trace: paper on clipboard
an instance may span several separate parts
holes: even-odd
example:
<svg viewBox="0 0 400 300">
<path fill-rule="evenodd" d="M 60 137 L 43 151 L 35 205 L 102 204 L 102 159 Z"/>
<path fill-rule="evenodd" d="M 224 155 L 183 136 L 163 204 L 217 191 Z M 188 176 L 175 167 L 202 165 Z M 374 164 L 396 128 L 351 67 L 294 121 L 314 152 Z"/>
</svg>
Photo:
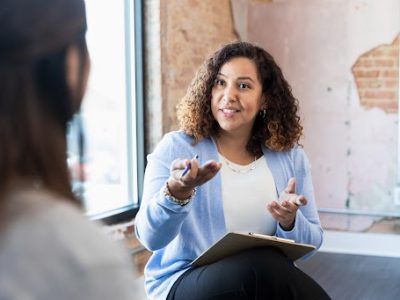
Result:
<svg viewBox="0 0 400 300">
<path fill-rule="evenodd" d="M 235 254 L 244 250 L 260 247 L 270 246 L 279 248 L 287 257 L 294 261 L 308 253 L 316 249 L 313 245 L 297 243 L 295 241 L 267 235 L 252 233 L 229 232 L 205 251 L 192 262 L 192 266 L 199 266 L 213 263 L 225 257 Z"/>
</svg>

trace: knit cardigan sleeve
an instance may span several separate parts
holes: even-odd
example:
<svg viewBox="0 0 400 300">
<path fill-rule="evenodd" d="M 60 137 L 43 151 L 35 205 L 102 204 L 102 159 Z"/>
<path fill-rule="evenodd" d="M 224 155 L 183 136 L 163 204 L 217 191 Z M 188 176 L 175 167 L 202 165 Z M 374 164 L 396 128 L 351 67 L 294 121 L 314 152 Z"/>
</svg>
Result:
<svg viewBox="0 0 400 300">
<path fill-rule="evenodd" d="M 293 174 L 288 175 L 296 177 L 296 193 L 299 195 L 304 195 L 308 202 L 307 205 L 300 207 L 297 212 L 294 226 L 292 230 L 286 232 L 278 223 L 276 234 L 278 236 L 294 240 L 298 242 L 312 244 L 318 249 L 321 245 L 323 240 L 323 231 L 320 222 L 317 210 L 311 173 L 310 163 L 305 153 L 302 148 L 295 148 L 290 153 L 290 160 L 293 167 L 292 170 Z M 281 193 L 284 189 L 280 189 L 277 193 Z"/>
<path fill-rule="evenodd" d="M 146 168 L 144 180 L 144 190 L 140 209 L 135 219 L 135 225 L 136 234 L 141 243 L 148 249 L 152 251 L 165 247 L 177 236 L 181 229 L 182 224 L 192 207 L 192 202 L 182 207 L 166 198 L 163 191 L 166 183 L 170 175 L 170 166 L 172 161 L 178 158 L 191 158 L 190 148 L 182 142 L 182 139 L 176 139 L 174 134 L 166 134 L 153 152 L 147 157 L 148 161 Z"/>
</svg>

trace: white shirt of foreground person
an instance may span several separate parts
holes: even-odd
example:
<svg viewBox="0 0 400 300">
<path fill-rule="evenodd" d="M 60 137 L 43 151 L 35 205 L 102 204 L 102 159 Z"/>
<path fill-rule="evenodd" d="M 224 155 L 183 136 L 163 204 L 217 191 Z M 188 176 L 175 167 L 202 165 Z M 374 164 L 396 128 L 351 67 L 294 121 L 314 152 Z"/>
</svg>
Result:
<svg viewBox="0 0 400 300">
<path fill-rule="evenodd" d="M 94 299 L 99 300 L 120 299 L 141 299 L 143 288 L 134 274 L 133 263 L 122 247 L 106 235 L 98 225 L 86 219 L 82 212 L 69 203 L 60 199 L 48 192 L 40 190 L 28 189 L 8 195 L 6 211 L 13 216 L 5 224 L 2 220 L 0 232 L 0 299 L 5 300 L 50 300 Z"/>
</svg>

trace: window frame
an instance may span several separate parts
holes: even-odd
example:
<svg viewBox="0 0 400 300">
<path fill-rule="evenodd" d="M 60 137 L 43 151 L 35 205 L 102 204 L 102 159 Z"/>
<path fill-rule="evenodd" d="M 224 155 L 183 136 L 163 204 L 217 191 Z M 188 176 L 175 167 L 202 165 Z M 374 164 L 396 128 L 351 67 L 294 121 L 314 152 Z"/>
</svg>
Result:
<svg viewBox="0 0 400 300">
<path fill-rule="evenodd" d="M 143 36 L 144 32 L 143 25 L 143 5 L 141 0 L 124 0 L 125 6 L 125 20 L 129 20 L 125 28 L 125 38 L 127 42 L 125 48 L 126 62 L 125 72 L 127 82 L 131 82 L 134 77 L 134 89 L 128 83 L 126 89 L 127 111 L 126 115 L 127 119 L 127 134 L 128 144 L 127 148 L 128 156 L 128 164 L 127 166 L 128 178 L 137 180 L 136 184 L 129 184 L 128 188 L 130 189 L 129 194 L 134 196 L 132 189 L 137 188 L 137 202 L 103 212 L 88 216 L 89 220 L 100 221 L 105 224 L 109 225 L 132 220 L 136 215 L 140 207 L 143 188 L 143 184 L 145 164 L 145 139 L 144 134 L 145 130 L 144 125 L 144 70 L 143 47 Z M 132 144 L 132 131 L 136 131 L 136 142 Z M 133 162 L 133 154 L 136 154 L 136 166 Z M 131 13 L 134 16 L 133 24 L 130 17 Z M 132 148 L 133 144 L 137 145 L 134 152 Z M 132 51 L 132 47 L 134 47 L 134 56 L 131 55 Z M 133 33 L 131 25 L 134 25 Z M 134 103 L 132 100 L 133 96 L 135 99 Z M 132 77 L 132 72 L 136 73 Z M 132 60 L 134 64 L 132 68 Z"/>
</svg>

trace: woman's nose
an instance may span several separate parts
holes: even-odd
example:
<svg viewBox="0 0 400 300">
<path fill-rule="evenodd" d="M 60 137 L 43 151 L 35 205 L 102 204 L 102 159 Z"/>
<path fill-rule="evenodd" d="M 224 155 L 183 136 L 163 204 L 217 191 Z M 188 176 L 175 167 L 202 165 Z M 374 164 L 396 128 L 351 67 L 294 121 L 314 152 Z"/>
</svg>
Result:
<svg viewBox="0 0 400 300">
<path fill-rule="evenodd" d="M 230 102 L 237 101 L 238 99 L 238 95 L 236 90 L 234 86 L 232 86 L 228 85 L 224 91 L 224 101 L 228 103 Z"/>
</svg>

